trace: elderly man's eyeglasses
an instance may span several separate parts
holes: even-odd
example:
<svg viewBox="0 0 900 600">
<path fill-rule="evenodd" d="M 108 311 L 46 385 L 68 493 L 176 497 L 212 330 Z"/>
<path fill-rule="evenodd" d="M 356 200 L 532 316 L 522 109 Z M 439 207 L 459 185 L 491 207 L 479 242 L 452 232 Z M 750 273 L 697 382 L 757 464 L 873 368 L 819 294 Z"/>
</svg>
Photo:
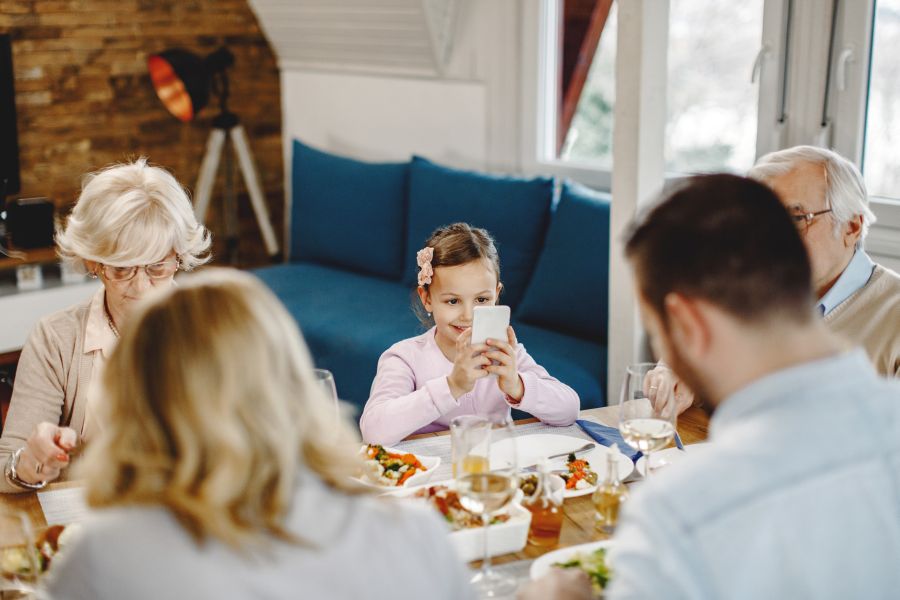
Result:
<svg viewBox="0 0 900 600">
<path fill-rule="evenodd" d="M 813 212 L 807 212 L 805 213 L 799 210 L 791 211 L 791 217 L 800 233 L 805 234 L 816 217 L 828 213 L 832 212 L 832 209 L 824 209 L 824 210 Z"/>
<path fill-rule="evenodd" d="M 132 279 L 137 273 L 139 269 L 143 269 L 148 278 L 156 280 L 163 279 L 173 276 L 180 267 L 180 260 L 176 258 L 147 265 L 122 267 L 105 265 L 101 265 L 101 270 L 105 278 L 111 281 L 127 281 Z"/>
</svg>

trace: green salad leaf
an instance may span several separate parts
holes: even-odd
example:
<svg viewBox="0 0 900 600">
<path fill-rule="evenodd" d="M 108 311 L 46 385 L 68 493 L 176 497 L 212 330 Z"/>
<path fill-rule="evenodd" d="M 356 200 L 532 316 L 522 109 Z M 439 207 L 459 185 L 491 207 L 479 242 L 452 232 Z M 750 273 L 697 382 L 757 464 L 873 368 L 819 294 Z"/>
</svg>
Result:
<svg viewBox="0 0 900 600">
<path fill-rule="evenodd" d="M 589 553 L 578 553 L 565 562 L 554 563 L 553 566 L 561 568 L 579 568 L 585 572 L 590 577 L 595 593 L 599 593 L 605 588 L 609 581 L 610 577 L 610 572 L 605 560 L 606 548 L 599 548 Z"/>
</svg>

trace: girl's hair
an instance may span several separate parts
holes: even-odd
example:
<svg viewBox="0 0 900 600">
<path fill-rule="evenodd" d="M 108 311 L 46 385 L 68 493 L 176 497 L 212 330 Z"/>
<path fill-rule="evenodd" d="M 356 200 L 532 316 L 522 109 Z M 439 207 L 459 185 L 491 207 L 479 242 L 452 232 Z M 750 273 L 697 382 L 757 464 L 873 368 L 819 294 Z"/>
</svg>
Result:
<svg viewBox="0 0 900 600">
<path fill-rule="evenodd" d="M 228 269 L 212 269 L 186 277 L 140 306 L 121 332 L 121 338 L 104 372 L 103 426 L 79 468 L 87 484 L 87 503 L 96 507 L 119 505 L 156 505 L 168 508 L 198 543 L 211 536 L 237 549 L 271 537 L 299 541 L 283 527 L 298 484 L 298 470 L 306 467 L 332 487 L 355 493 L 350 477 L 359 472 L 358 438 L 316 384 L 310 356 L 294 321 L 274 295 L 252 276 Z"/>
<path fill-rule="evenodd" d="M 209 261 L 210 234 L 196 219 L 191 202 L 185 190 L 169 172 L 161 168 L 149 165 L 145 157 L 130 163 L 112 165 L 100 171 L 85 176 L 80 196 L 64 227 L 58 230 L 56 240 L 60 257 L 76 269 L 84 273 L 86 260 L 118 266 L 153 263 L 165 257 L 174 250 L 186 271 Z"/>
<path fill-rule="evenodd" d="M 431 262 L 432 268 L 455 266 L 464 264 L 477 260 L 486 260 L 494 271 L 502 291 L 499 255 L 493 238 L 487 230 L 473 227 L 466 223 L 459 222 L 437 228 L 431 235 L 425 243 L 425 247 L 430 247 L 434 250 Z M 424 309 L 418 297 L 414 292 L 413 307 L 415 314 L 426 328 L 434 324 L 432 318 Z M 424 284 L 423 288 L 428 291 L 431 284 Z"/>
</svg>

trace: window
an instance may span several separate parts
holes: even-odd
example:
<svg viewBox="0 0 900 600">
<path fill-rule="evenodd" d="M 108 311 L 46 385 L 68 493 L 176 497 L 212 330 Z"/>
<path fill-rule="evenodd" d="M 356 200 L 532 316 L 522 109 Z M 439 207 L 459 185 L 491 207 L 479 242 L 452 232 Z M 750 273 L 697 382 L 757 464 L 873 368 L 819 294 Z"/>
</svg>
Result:
<svg viewBox="0 0 900 600">
<path fill-rule="evenodd" d="M 746 0 L 742 2 L 722 2 L 718 0 L 671 0 L 669 34 L 668 76 L 667 89 L 668 99 L 665 158 L 668 171 L 684 173 L 724 170 L 744 172 L 754 164 L 756 147 L 758 85 L 751 82 L 751 70 L 762 40 L 763 0 Z"/>
<path fill-rule="evenodd" d="M 876 196 L 900 198 L 900 55 L 896 50 L 900 45 L 900 0 L 877 0 L 872 41 L 871 69 L 869 82 L 864 152 L 863 171 L 869 193 Z"/>
<path fill-rule="evenodd" d="M 754 163 L 756 147 L 758 85 L 751 82 L 751 69 L 761 43 L 764 0 L 754 0 L 738 3 L 726 3 L 716 0 L 671 0 L 668 69 L 668 115 L 665 156 L 668 170 L 674 172 L 698 172 L 720 170 L 745 171 Z M 589 57 L 590 69 L 582 90 L 577 89 L 578 75 L 570 76 L 571 36 L 582 42 L 581 51 L 590 44 L 590 27 L 585 35 L 579 21 L 571 15 L 570 5 L 584 5 L 577 0 L 564 0 L 561 49 L 562 65 L 559 126 L 565 129 L 567 122 L 566 107 L 574 89 L 581 93 L 558 154 L 561 160 L 592 164 L 595 168 L 612 169 L 613 107 L 615 96 L 616 7 L 613 3 L 594 54 Z"/>
</svg>

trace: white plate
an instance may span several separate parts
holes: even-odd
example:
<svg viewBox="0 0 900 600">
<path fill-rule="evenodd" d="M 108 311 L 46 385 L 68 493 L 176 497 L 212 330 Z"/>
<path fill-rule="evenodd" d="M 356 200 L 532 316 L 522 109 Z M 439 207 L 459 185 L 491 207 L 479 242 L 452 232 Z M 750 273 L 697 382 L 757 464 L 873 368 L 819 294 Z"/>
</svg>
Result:
<svg viewBox="0 0 900 600">
<path fill-rule="evenodd" d="M 535 581 L 547 574 L 555 563 L 565 562 L 573 557 L 576 553 L 588 554 L 599 548 L 605 548 L 609 549 L 612 545 L 612 540 L 603 540 L 564 548 L 545 554 L 535 559 L 530 568 L 530 578 Z"/>
<path fill-rule="evenodd" d="M 491 445 L 491 469 L 497 469 L 509 464 L 508 454 L 510 445 L 514 443 L 517 450 L 518 464 L 524 466 L 535 464 L 549 456 L 574 450 L 584 445 L 588 440 L 570 436 L 550 434 L 534 434 L 502 440 Z M 597 473 L 601 481 L 605 475 L 608 454 L 612 451 L 599 443 L 589 452 L 579 454 L 577 458 L 589 461 L 591 469 Z M 634 468 L 632 461 L 620 453 L 618 460 L 619 476 L 620 480 L 630 475 Z M 593 493 L 597 486 L 591 486 L 578 490 L 565 490 L 564 498 L 578 497 Z M 565 469 L 566 457 L 551 460 L 551 469 L 556 470 Z"/>
<path fill-rule="evenodd" d="M 680 461 L 691 452 L 692 448 L 705 445 L 702 443 L 685 446 L 686 450 L 683 451 L 675 447 L 666 448 L 653 454 L 654 473 L 660 469 Z M 640 457 L 636 464 L 636 469 L 641 476 L 646 476 L 645 472 L 647 459 L 645 455 Z"/>
<path fill-rule="evenodd" d="M 425 469 L 409 477 L 402 485 L 396 486 L 389 486 L 380 484 L 370 479 L 364 475 L 355 479 L 365 484 L 379 489 L 390 490 L 408 488 L 418 486 L 424 484 L 430 480 L 433 474 L 441 462 L 441 458 L 438 457 L 415 454 L 416 457 Z M 407 454 L 403 450 L 385 446 L 384 449 L 389 453 Z M 361 453 L 365 454 L 367 445 L 361 446 Z"/>
</svg>

